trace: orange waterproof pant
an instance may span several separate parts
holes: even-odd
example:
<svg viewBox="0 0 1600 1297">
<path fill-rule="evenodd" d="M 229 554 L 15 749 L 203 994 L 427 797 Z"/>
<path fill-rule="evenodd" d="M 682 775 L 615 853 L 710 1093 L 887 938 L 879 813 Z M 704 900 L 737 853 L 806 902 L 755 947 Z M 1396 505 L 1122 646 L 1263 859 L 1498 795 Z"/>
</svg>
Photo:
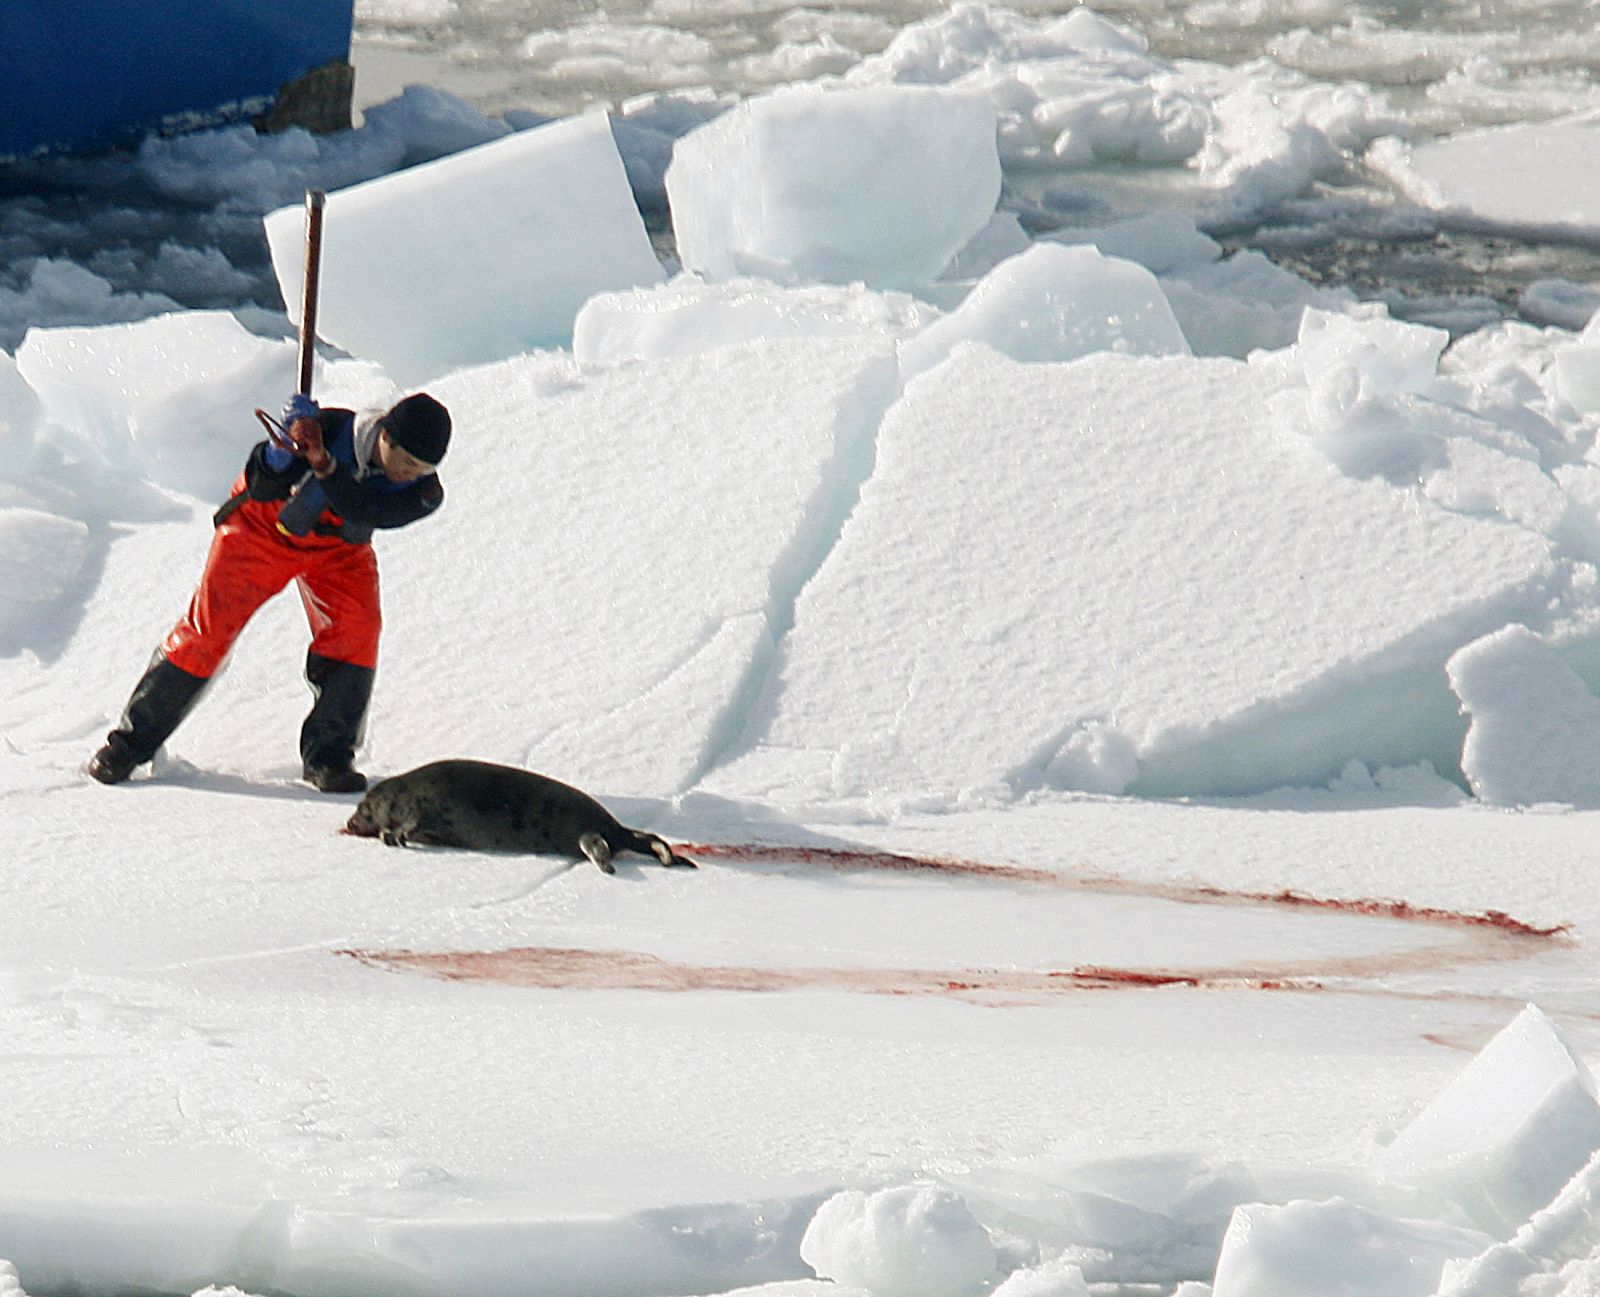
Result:
<svg viewBox="0 0 1600 1297">
<path fill-rule="evenodd" d="M 216 528 L 202 576 L 186 613 L 165 639 L 162 650 L 172 664 L 191 674 L 209 679 L 222 663 L 234 641 L 260 606 L 294 579 L 298 587 L 312 632 L 311 653 L 371 669 L 376 667 L 381 620 L 377 563 L 371 544 L 352 544 L 333 536 L 290 537 L 276 527 L 281 503 L 245 500 Z"/>
</svg>

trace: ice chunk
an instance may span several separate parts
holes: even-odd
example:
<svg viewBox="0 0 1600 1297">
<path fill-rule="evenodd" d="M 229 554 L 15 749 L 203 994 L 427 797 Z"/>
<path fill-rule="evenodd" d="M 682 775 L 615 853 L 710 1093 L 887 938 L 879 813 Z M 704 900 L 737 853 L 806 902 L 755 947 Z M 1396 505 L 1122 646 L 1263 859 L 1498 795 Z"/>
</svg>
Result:
<svg viewBox="0 0 1600 1297">
<path fill-rule="evenodd" d="M 1401 399 L 1424 390 L 1436 375 L 1438 359 L 1450 336 L 1443 330 L 1393 321 L 1381 316 L 1356 317 L 1310 308 L 1302 315 L 1296 352 L 1308 390 L 1303 429 L 1329 458 L 1351 476 L 1383 475 L 1398 483 L 1417 477 L 1427 467 L 1434 440 L 1427 426 L 1396 406 Z"/>
<path fill-rule="evenodd" d="M 1034 243 L 1014 213 L 997 211 L 985 226 L 969 240 L 946 267 L 941 276 L 941 281 L 963 282 L 977 280 L 1008 258 L 1026 251 Z"/>
<path fill-rule="evenodd" d="M 1252 1175 L 1236 1164 L 1215 1164 L 1194 1155 L 1174 1153 L 1127 1156 L 1034 1169 L 992 1168 L 963 1175 L 955 1184 L 989 1227 L 1010 1237 L 1036 1238 L 1048 1249 L 1065 1249 L 1091 1283 L 1130 1278 L 1133 1273 L 1210 1273 L 1235 1206 L 1260 1200 L 1261 1192 Z"/>
<path fill-rule="evenodd" d="M 0 351 L 0 454 L 6 463 L 14 466 L 18 458 L 33 442 L 41 414 L 40 402 L 33 390 L 20 374 L 14 359 L 4 351 Z"/>
<path fill-rule="evenodd" d="M 1147 42 L 1137 30 L 1116 25 L 1086 7 L 1075 7 L 1067 15 L 1038 19 L 1026 17 L 1006 7 L 958 2 L 920 22 L 904 25 L 881 53 L 865 60 L 851 79 L 890 79 L 903 82 L 942 84 L 984 73 L 1005 76 L 1019 63 L 1048 62 L 1078 56 L 1101 58 L 1125 76 L 1130 67 L 1149 73 L 1160 65 L 1146 58 Z"/>
<path fill-rule="evenodd" d="M 1300 1200 L 1280 1206 L 1253 1203 L 1236 1209 L 1218 1258 L 1213 1286 L 1214 1297 L 1428 1297 L 1435 1291 L 1447 1261 L 1476 1255 L 1493 1242 L 1486 1234 L 1429 1221 L 1397 1220 L 1338 1198 L 1323 1202 Z"/>
<path fill-rule="evenodd" d="M 860 286 L 818 285 L 783 287 L 767 281 L 743 279 L 710 285 L 690 275 L 680 275 L 663 286 L 595 295 L 580 311 L 574 327 L 573 352 L 579 362 L 608 364 L 694 355 L 763 338 L 842 337 L 894 339 L 917 331 L 937 317 L 937 310 L 902 292 L 875 292 Z"/>
<path fill-rule="evenodd" d="M 251 412 L 258 405 L 275 412 L 295 385 L 295 351 L 291 342 L 267 340 L 247 332 L 227 311 L 173 313 L 130 324 L 30 330 L 17 353 L 17 368 L 42 401 L 45 435 L 118 468 L 143 475 L 163 486 L 208 500 L 221 497 L 241 466 L 246 450 L 263 435 Z"/>
<path fill-rule="evenodd" d="M 1092 247 L 1041 243 L 999 265 L 974 288 L 960 307 L 901 345 L 901 369 L 905 380 L 941 361 L 961 341 L 980 341 L 1015 359 L 1027 362 L 1066 361 L 1101 350 L 1147 355 L 1188 354 L 1189 347 L 1153 274 L 1132 262 L 1106 257 Z"/>
<path fill-rule="evenodd" d="M 749 274 L 790 281 L 865 282 L 870 286 L 910 288 L 929 283 L 992 217 L 1001 179 L 993 107 L 981 96 L 941 88 L 893 86 L 854 90 L 798 85 L 753 99 L 677 140 L 665 181 L 680 258 L 685 268 L 718 280 Z"/>
<path fill-rule="evenodd" d="M 1574 345 L 1558 350 L 1554 358 L 1554 389 L 1559 396 L 1581 414 L 1588 415 L 1600 414 L 1600 343 L 1581 346 Z"/>
<path fill-rule="evenodd" d="M 431 86 L 409 84 L 398 97 L 363 109 L 364 130 L 369 133 L 394 135 L 405 142 L 398 166 L 410 167 L 492 141 L 508 133 L 509 127 L 503 122 L 488 118 L 464 99 Z"/>
<path fill-rule="evenodd" d="M 1079 1267 L 1063 1259 L 1058 1259 L 1038 1266 L 1015 1271 L 993 1290 L 991 1297 L 1090 1297 L 1090 1290 Z"/>
<path fill-rule="evenodd" d="M 805 1279 L 783 1280 L 730 1290 L 717 1294 L 717 1297 L 876 1297 L 865 1289 L 837 1284 L 829 1280 Z M 8 1296 L 0 1291 L 0 1297 Z"/>
<path fill-rule="evenodd" d="M 1073 727 L 1044 768 L 1044 778 L 1051 786 L 1114 795 L 1124 789 L 1138 776 L 1138 753 L 1128 739 L 1107 722 L 1090 718 Z"/>
<path fill-rule="evenodd" d="M 1554 325 L 1580 331 L 1600 312 L 1600 291 L 1593 286 L 1556 278 L 1535 280 L 1527 285 L 1518 298 L 1518 312 L 1523 318 L 1536 323 Z"/>
<path fill-rule="evenodd" d="M 966 3 L 953 5 L 925 21 L 902 27 L 882 53 L 862 61 L 846 78 L 856 84 L 880 83 L 957 84 L 989 94 L 1000 111 L 1000 134 L 1008 161 L 1080 164 L 1114 159 L 1154 164 L 1185 161 L 1205 144 L 1208 119 L 1203 102 L 1169 74 L 1171 68 L 1148 54 L 1145 38 L 1080 6 L 1061 18 L 1031 19 L 1003 7 Z"/>
<path fill-rule="evenodd" d="M 983 1292 L 996 1270 L 996 1254 L 987 1234 L 959 1195 L 939 1186 L 921 1183 L 882 1190 L 871 1194 L 852 1190 L 837 1194 L 820 1205 L 800 1244 L 801 1257 L 819 1276 L 870 1290 L 877 1297 L 956 1297 Z"/>
<path fill-rule="evenodd" d="M 78 264 L 62 258 L 40 258 L 33 262 L 20 291 L 0 291 L 0 347 L 15 348 L 31 327 L 97 324 L 141 319 L 163 311 L 179 309 L 179 303 L 161 293 L 116 291 L 108 280 Z"/>
<path fill-rule="evenodd" d="M 1600 1263 L 1600 1249 L 1595 1248 L 1595 1226 L 1600 1220 L 1600 1153 L 1596 1154 L 1568 1183 L 1551 1204 L 1534 1215 L 1509 1241 L 1495 1245 L 1473 1259 L 1448 1265 L 1437 1297 L 1496 1297 L 1516 1293 L 1532 1297 L 1535 1290 L 1518 1283 L 1541 1271 L 1550 1272 L 1563 1261 L 1582 1267 L 1584 1260 Z M 1545 1291 L 1567 1297 L 1599 1291 L 1600 1267 L 1594 1267 L 1587 1276 L 1588 1286 L 1576 1283 L 1570 1287 L 1553 1285 Z"/>
<path fill-rule="evenodd" d="M 1424 390 L 1436 375 L 1439 358 L 1450 338 L 1445 330 L 1396 321 L 1380 316 L 1363 318 L 1312 308 L 1304 311 L 1298 337 L 1298 354 L 1309 386 L 1315 389 L 1330 387 L 1348 388 L 1351 401 Z"/>
<path fill-rule="evenodd" d="M 29 635 L 50 634 L 55 629 L 41 624 L 44 610 L 69 595 L 80 579 L 89 553 L 88 529 L 82 522 L 27 508 L 0 508 L 0 552 L 6 559 L 0 566 L 0 655 L 13 654 Z"/>
<path fill-rule="evenodd" d="M 1158 275 L 1186 267 L 1212 263 L 1221 257 L 1221 247 L 1217 242 L 1199 231 L 1190 216 L 1173 209 L 1162 209 L 1096 229 L 1058 231 L 1046 236 L 1046 240 L 1070 244 L 1091 243 L 1106 255 L 1136 262 Z"/>
<path fill-rule="evenodd" d="M 1514 624 L 1465 646 L 1450 658 L 1446 666 L 1450 682 L 1471 722 L 1463 747 L 1462 768 L 1476 797 L 1493 804 L 1516 805 L 1556 802 L 1585 806 L 1600 806 L 1600 704 L 1565 661 L 1525 626 Z"/>
<path fill-rule="evenodd" d="M 1554 386 L 1556 394 L 1581 414 L 1587 415 L 1600 413 L 1600 315 L 1588 322 L 1576 342 L 1556 349 L 1554 356 Z"/>
<path fill-rule="evenodd" d="M 660 282 L 664 276 L 634 201 L 605 113 L 597 112 L 535 128 L 331 194 L 327 197 L 317 334 L 356 355 L 382 364 L 401 386 L 415 385 L 452 368 L 500 359 L 537 346 L 567 344 L 579 306 L 597 292 Z M 304 212 L 297 205 L 272 212 L 264 219 L 273 263 L 292 320 L 298 320 L 303 272 Z"/>
<path fill-rule="evenodd" d="M 1257 251 L 1245 249 L 1222 260 L 1195 262 L 1161 273 L 1161 286 L 1195 354 L 1225 355 L 1243 359 L 1253 350 L 1286 348 L 1296 340 L 1306 306 L 1342 304 L 1348 293 L 1319 289 L 1274 264 Z"/>
<path fill-rule="evenodd" d="M 1410 1123 L 1384 1153 L 1383 1165 L 1391 1174 L 1433 1188 L 1458 1203 L 1475 1224 L 1503 1240 L 1549 1203 L 1600 1147 L 1600 1113 L 1593 1077 L 1554 1023 L 1531 1004 L 1491 1040 L 1425 1110 Z"/>
<path fill-rule="evenodd" d="M 1600 229 L 1600 176 L 1592 162 L 1600 142 L 1600 121 L 1587 117 L 1468 131 L 1441 139 L 1408 143 L 1395 139 L 1380 140 L 1368 158 L 1418 204 L 1528 231 L 1581 231 L 1589 234 Z"/>
</svg>

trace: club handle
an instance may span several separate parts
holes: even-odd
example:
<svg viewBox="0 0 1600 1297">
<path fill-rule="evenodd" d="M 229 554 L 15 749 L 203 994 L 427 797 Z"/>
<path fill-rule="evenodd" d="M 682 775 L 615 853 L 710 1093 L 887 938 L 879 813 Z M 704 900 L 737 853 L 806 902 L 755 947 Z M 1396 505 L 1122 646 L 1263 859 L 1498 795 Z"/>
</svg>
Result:
<svg viewBox="0 0 1600 1297">
<path fill-rule="evenodd" d="M 325 194 L 320 190 L 308 190 L 306 194 L 306 227 L 303 290 L 300 318 L 298 359 L 299 363 L 297 391 L 308 396 L 312 394 L 312 375 L 313 369 Z"/>
</svg>

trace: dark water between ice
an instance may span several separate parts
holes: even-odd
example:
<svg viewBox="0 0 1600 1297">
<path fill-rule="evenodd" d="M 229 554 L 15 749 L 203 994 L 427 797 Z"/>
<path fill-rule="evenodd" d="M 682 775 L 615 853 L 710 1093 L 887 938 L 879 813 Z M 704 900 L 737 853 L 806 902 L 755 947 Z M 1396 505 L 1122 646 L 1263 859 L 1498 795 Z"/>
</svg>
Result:
<svg viewBox="0 0 1600 1297">
<path fill-rule="evenodd" d="M 857 55 L 877 53 L 904 26 L 947 10 L 933 0 L 870 0 L 799 7 L 773 0 L 451 0 L 441 16 L 418 21 L 411 0 L 369 0 L 357 48 L 358 92 L 381 98 L 420 78 L 463 95 L 490 113 L 521 106 L 559 115 L 668 86 L 705 83 L 720 91 L 754 94 L 784 78 L 769 58 L 779 46 L 827 39 Z M 1422 135 L 1557 116 L 1600 105 L 1600 37 L 1591 0 L 1393 0 L 1364 4 L 1338 0 L 1098 0 L 1091 8 L 1142 33 L 1157 56 L 1242 66 L 1265 57 L 1321 82 L 1355 82 L 1382 92 Z M 1451 323 L 1515 317 L 1522 290 L 1539 279 L 1600 282 L 1600 247 L 1452 231 L 1419 218 L 1410 237 L 1396 240 L 1387 205 L 1394 200 L 1387 185 L 1360 174 L 1346 192 L 1323 193 L 1250 229 L 1221 233 L 1225 247 L 1253 247 L 1321 286 L 1345 286 L 1361 297 L 1386 300 L 1396 315 Z M 1006 6 L 1031 17 L 1065 14 L 1076 0 L 1023 0 Z M 626 33 L 633 49 L 657 47 L 657 60 L 607 58 Z M 1349 209 L 1332 231 L 1325 226 L 1318 200 L 1342 201 Z M 1362 206 L 1371 206 L 1370 233 L 1362 230 Z"/>
<path fill-rule="evenodd" d="M 798 6 L 766 0 L 584 0 L 361 0 L 354 51 L 358 108 L 384 100 L 412 82 L 447 88 L 492 115 L 516 108 L 560 115 L 658 90 L 700 85 L 745 94 L 836 70 L 883 48 L 900 28 L 946 8 L 926 0 Z M 1364 84 L 1383 91 L 1423 135 L 1518 120 L 1540 120 L 1600 104 L 1600 40 L 1589 0 L 1434 3 L 1412 0 L 1368 6 L 1321 0 L 1105 0 L 1096 11 L 1141 31 L 1158 56 L 1242 65 L 1266 58 L 1319 80 Z M 0 346 L 13 351 L 28 326 L 140 317 L 165 307 L 282 309 L 258 217 L 248 204 L 213 206 L 157 193 L 125 156 L 0 166 Z M 1520 295 L 1536 279 L 1600 284 L 1600 247 L 1450 231 L 1421 213 L 1397 239 L 1387 186 L 1355 170 L 1346 188 L 1321 190 L 1247 228 L 1215 232 L 1227 248 L 1252 247 L 1314 282 L 1387 302 L 1395 315 L 1445 324 L 1457 332 L 1518 314 Z M 1008 199 L 1037 233 L 1050 223 L 1028 205 L 1028 188 L 1049 181 L 1036 175 L 1008 177 Z M 1066 12 L 1072 4 L 1049 0 L 1012 6 L 1032 16 Z M 120 296 L 108 303 L 102 286 L 70 272 L 64 262 L 90 271 Z M 651 231 L 658 247 L 671 251 L 671 234 L 664 224 Z M 41 258 L 60 263 L 43 282 L 34 271 Z M 783 55 L 808 51 L 799 65 Z"/>
</svg>

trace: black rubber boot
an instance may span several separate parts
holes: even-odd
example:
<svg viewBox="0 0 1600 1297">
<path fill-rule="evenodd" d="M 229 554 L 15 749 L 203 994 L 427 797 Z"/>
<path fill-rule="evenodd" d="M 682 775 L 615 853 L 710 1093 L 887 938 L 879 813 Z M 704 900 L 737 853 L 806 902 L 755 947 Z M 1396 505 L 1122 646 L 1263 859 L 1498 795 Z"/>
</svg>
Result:
<svg viewBox="0 0 1600 1297">
<path fill-rule="evenodd" d="M 354 751 L 361 739 L 374 679 L 374 670 L 308 652 L 305 672 L 316 700 L 301 729 L 300 746 L 305 780 L 324 792 L 357 792 L 365 790 L 367 779 L 353 768 Z"/>
<path fill-rule="evenodd" d="M 95 753 L 88 765 L 89 774 L 102 783 L 113 784 L 126 780 L 135 767 L 151 760 L 156 752 L 186 716 L 208 682 L 207 678 L 193 675 L 174 665 L 158 649 L 146 671 L 133 690 L 118 727 L 108 734 L 106 744 Z"/>
</svg>

